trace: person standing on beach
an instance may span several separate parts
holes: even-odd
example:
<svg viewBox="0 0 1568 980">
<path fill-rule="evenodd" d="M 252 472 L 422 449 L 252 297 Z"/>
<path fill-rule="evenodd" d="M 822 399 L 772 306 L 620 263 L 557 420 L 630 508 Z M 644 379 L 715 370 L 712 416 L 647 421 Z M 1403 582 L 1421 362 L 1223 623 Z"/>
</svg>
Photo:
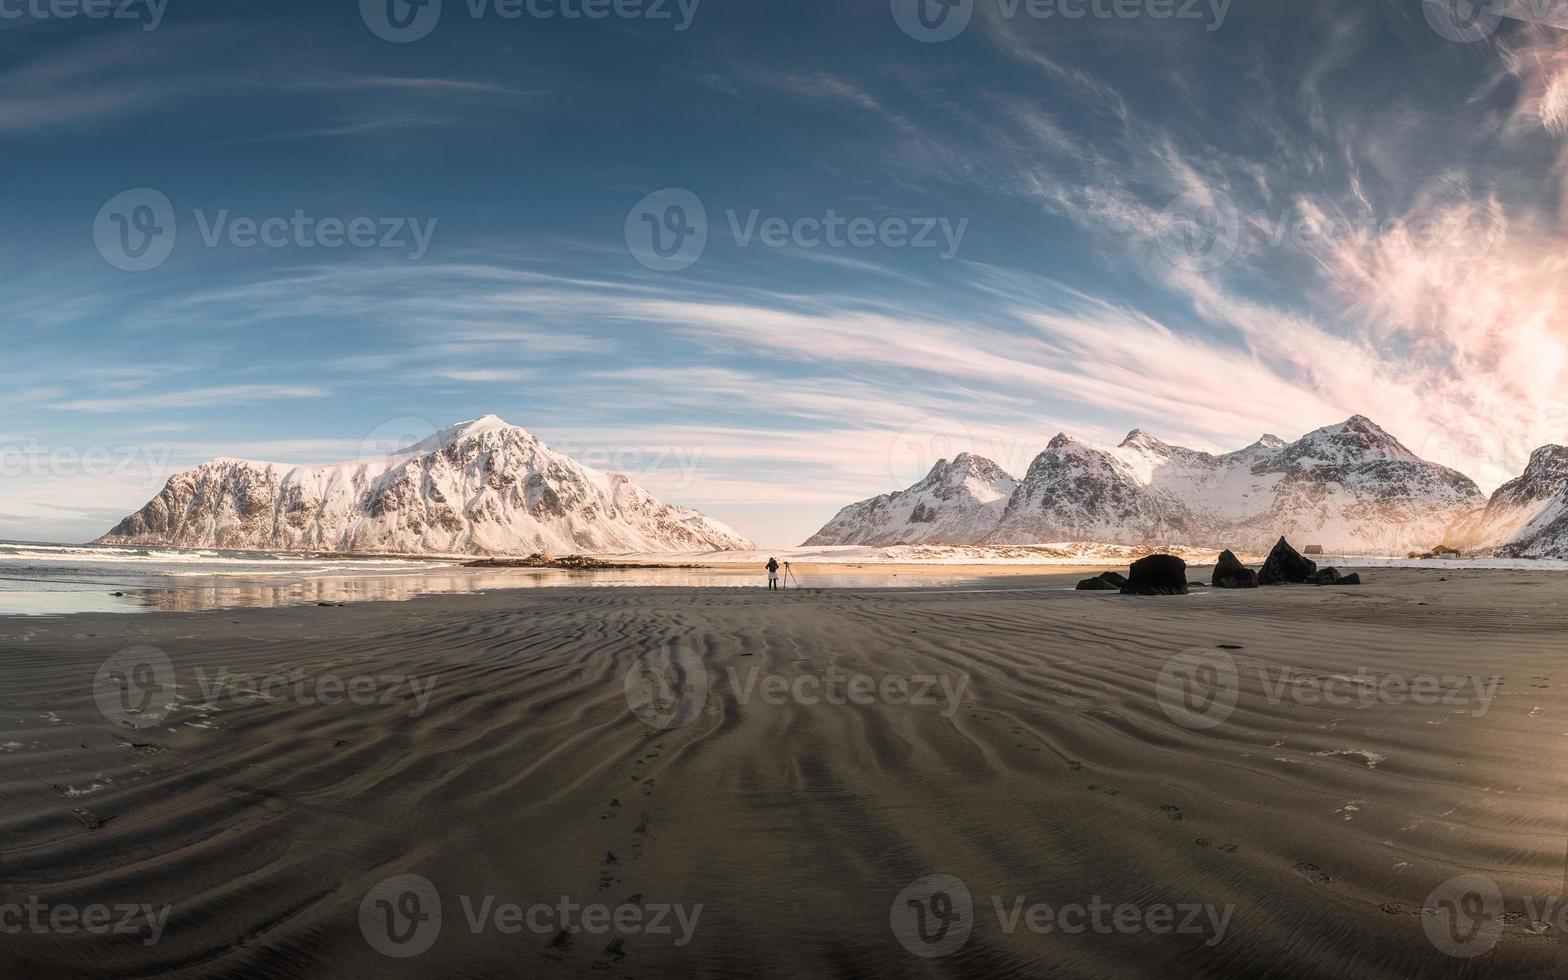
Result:
<svg viewBox="0 0 1568 980">
<path fill-rule="evenodd" d="M 768 586 L 769 590 L 776 590 L 779 588 L 778 577 L 779 564 L 774 556 L 770 558 L 766 566 L 768 573 Z"/>
</svg>

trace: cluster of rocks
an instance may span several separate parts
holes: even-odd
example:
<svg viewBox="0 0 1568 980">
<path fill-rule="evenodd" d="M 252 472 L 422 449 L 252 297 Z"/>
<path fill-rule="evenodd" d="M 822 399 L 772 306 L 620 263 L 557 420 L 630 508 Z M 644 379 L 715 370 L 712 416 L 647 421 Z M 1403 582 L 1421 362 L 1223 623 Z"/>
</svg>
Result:
<svg viewBox="0 0 1568 980">
<path fill-rule="evenodd" d="M 1297 552 L 1282 536 L 1271 551 L 1258 575 L 1258 585 L 1300 584 L 1325 585 L 1361 585 L 1359 573 L 1341 574 L 1333 566 L 1319 569 L 1316 563 Z"/>
<path fill-rule="evenodd" d="M 1333 567 L 1319 569 L 1315 563 L 1295 550 L 1282 536 L 1269 554 L 1260 570 L 1249 569 L 1229 550 L 1223 551 L 1218 558 L 1211 581 L 1213 588 L 1242 589 L 1285 584 L 1340 585 L 1360 585 L 1359 573 L 1343 575 Z M 1188 594 L 1190 586 L 1203 583 L 1188 583 L 1185 560 L 1173 555 L 1158 554 L 1146 556 L 1132 563 L 1127 577 L 1113 571 L 1080 581 L 1076 587 L 1080 591 L 1113 591 L 1134 595 L 1171 595 Z"/>
</svg>

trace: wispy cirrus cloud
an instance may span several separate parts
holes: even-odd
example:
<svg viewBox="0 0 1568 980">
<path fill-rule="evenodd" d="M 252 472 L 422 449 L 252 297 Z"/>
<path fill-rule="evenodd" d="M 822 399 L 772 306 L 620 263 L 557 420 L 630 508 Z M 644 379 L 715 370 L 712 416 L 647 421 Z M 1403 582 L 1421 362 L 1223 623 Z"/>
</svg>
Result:
<svg viewBox="0 0 1568 980">
<path fill-rule="evenodd" d="M 286 399 L 326 398 L 331 392 L 319 387 L 277 384 L 248 384 L 208 387 L 126 396 L 71 399 L 49 403 L 45 407 L 53 410 L 92 413 L 109 413 L 160 410 L 173 410 L 249 404 Z"/>
</svg>

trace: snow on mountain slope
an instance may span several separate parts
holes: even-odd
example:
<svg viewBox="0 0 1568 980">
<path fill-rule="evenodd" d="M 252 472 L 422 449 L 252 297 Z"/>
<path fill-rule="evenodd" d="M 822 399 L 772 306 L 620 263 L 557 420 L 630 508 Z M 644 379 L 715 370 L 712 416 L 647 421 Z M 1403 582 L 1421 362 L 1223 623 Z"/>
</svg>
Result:
<svg viewBox="0 0 1568 980">
<path fill-rule="evenodd" d="M 447 428 L 411 447 L 381 459 L 305 468 L 237 459 L 216 459 L 173 476 L 159 496 L 111 530 L 97 543 L 268 550 L 293 549 L 367 553 L 490 554 L 697 550 L 751 548 L 751 543 L 726 526 L 691 509 L 666 506 L 625 475 L 598 472 L 552 450 L 526 430 L 491 416 Z"/>
<path fill-rule="evenodd" d="M 846 506 L 804 546 L 924 544 L 974 544 L 993 530 L 1018 482 L 992 461 L 966 452 L 950 460 L 940 460 L 925 478 L 908 488 Z"/>
<path fill-rule="evenodd" d="M 982 540 L 991 544 L 1023 544 L 1057 541 L 1095 541 L 1118 543 L 1185 540 L 1187 525 L 1185 510 L 1177 500 L 1150 486 L 1149 477 L 1160 449 L 1140 449 L 1129 459 L 1115 452 L 1099 449 L 1066 434 L 1058 434 L 1034 461 L 1007 504 L 996 529 Z"/>
<path fill-rule="evenodd" d="M 1457 520 L 1449 531 L 1445 544 L 1466 551 L 1482 552 L 1505 558 L 1568 558 L 1568 446 L 1548 445 L 1534 450 L 1523 475 L 1498 487 L 1484 508 Z"/>
<path fill-rule="evenodd" d="M 1484 499 L 1475 484 L 1461 474 L 1422 460 L 1365 417 L 1359 416 L 1315 431 L 1290 444 L 1269 434 L 1241 450 L 1217 455 L 1168 444 L 1141 430 L 1134 430 L 1114 449 L 1097 448 L 1066 434 L 1055 436 L 1018 483 L 991 531 L 975 538 L 977 512 L 957 524 L 964 534 L 945 539 L 935 530 L 915 538 L 907 521 L 878 519 L 901 495 L 893 494 L 849 507 L 807 544 L 847 543 L 1020 545 L 1069 540 L 1131 545 L 1180 545 L 1266 551 L 1281 534 L 1343 554 L 1400 554 L 1438 542 L 1454 519 L 1479 506 Z M 844 520 L 854 511 L 858 536 L 845 536 Z M 927 524 L 945 528 L 943 511 L 937 507 Z"/>
</svg>

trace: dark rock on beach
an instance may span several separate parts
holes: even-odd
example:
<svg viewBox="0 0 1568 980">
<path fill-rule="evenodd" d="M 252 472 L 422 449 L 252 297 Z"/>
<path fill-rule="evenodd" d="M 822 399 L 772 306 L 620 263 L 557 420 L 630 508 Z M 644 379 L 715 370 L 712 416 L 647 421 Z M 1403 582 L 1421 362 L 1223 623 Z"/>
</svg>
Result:
<svg viewBox="0 0 1568 980">
<path fill-rule="evenodd" d="M 1211 579 L 1214 588 L 1257 588 L 1260 581 L 1258 572 L 1245 566 L 1229 549 L 1220 554 Z"/>
<path fill-rule="evenodd" d="M 1259 574 L 1259 585 L 1302 584 L 1311 580 L 1317 569 L 1315 562 L 1304 557 L 1291 546 L 1284 537 L 1281 537 L 1269 554 Z"/>
<path fill-rule="evenodd" d="M 1132 563 L 1127 583 L 1121 590 L 1122 594 L 1145 595 L 1179 595 L 1188 593 L 1185 561 L 1177 556 L 1160 554 L 1147 556 Z"/>
<path fill-rule="evenodd" d="M 1079 582 L 1076 589 L 1080 591 L 1120 591 L 1127 583 L 1127 578 L 1119 573 L 1112 571 L 1108 571 L 1096 576 Z"/>
<path fill-rule="evenodd" d="M 1341 575 L 1333 566 L 1316 571 L 1310 580 L 1312 584 L 1321 586 L 1326 585 L 1360 585 L 1359 573 L 1352 573 L 1348 575 Z"/>
</svg>

